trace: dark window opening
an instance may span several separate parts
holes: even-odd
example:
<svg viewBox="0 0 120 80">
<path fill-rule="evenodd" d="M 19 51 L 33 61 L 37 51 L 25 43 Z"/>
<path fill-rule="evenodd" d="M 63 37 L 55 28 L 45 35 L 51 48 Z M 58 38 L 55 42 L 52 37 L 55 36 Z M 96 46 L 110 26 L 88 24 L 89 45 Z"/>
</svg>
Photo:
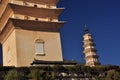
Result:
<svg viewBox="0 0 120 80">
<path fill-rule="evenodd" d="M 37 21 L 38 21 L 38 18 L 34 19 Z"/>
<path fill-rule="evenodd" d="M 37 7 L 37 5 L 34 5 L 34 7 Z"/>
</svg>

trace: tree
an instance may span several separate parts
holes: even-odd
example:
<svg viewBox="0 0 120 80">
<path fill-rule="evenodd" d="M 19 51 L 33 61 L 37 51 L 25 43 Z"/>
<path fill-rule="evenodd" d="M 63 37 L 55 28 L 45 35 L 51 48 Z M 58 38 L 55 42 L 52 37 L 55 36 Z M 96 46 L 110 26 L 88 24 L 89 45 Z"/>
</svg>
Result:
<svg viewBox="0 0 120 80">
<path fill-rule="evenodd" d="M 35 69 L 31 70 L 30 75 L 30 76 L 32 79 L 33 80 L 43 80 L 44 77 L 43 76 L 44 72 L 42 70 Z"/>
<path fill-rule="evenodd" d="M 24 80 L 23 76 L 21 76 L 17 70 L 13 69 L 14 70 L 10 70 L 5 76 L 5 80 Z"/>
<path fill-rule="evenodd" d="M 120 73 L 118 72 L 114 69 L 111 69 L 113 70 L 109 70 L 107 73 L 107 75 L 105 79 L 106 80 L 119 80 L 120 78 Z"/>
<path fill-rule="evenodd" d="M 66 71 L 66 68 L 60 65 L 55 65 L 53 68 L 54 71 L 57 72 L 61 72 Z"/>
</svg>

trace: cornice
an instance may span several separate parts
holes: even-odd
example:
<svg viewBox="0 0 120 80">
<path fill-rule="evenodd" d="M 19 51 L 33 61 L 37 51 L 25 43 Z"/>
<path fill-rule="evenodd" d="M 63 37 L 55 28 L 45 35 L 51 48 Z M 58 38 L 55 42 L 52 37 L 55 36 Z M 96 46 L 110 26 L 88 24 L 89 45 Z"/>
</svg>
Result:
<svg viewBox="0 0 120 80">
<path fill-rule="evenodd" d="M 64 8 L 37 8 L 39 7 L 35 8 L 37 7 L 26 6 L 18 5 L 9 3 L 8 6 L 9 4 L 15 14 L 27 15 L 28 16 L 40 18 L 53 17 L 57 17 L 58 18 L 62 12 L 63 12 Z"/>
<path fill-rule="evenodd" d="M 24 1 L 32 3 L 40 4 L 44 4 L 55 5 L 60 1 L 58 0 L 18 0 L 20 1 Z"/>
</svg>

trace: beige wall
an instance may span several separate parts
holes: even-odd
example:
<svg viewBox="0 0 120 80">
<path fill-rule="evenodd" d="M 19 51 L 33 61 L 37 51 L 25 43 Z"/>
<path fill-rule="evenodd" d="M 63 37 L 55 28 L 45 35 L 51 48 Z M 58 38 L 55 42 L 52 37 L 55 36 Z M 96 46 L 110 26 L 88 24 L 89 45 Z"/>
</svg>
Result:
<svg viewBox="0 0 120 80">
<path fill-rule="evenodd" d="M 15 29 L 3 44 L 2 43 L 3 51 L 3 66 L 16 66 L 17 65 L 16 52 L 16 42 L 15 31 Z"/>
<path fill-rule="evenodd" d="M 34 58 L 39 60 L 52 61 L 61 61 L 63 60 L 62 55 L 61 49 L 60 34 L 58 33 L 45 32 L 31 31 L 19 29 L 17 29 L 16 32 L 17 48 L 18 65 L 19 66 L 29 66 L 31 62 L 35 59 Z M 45 43 L 44 44 L 45 56 L 35 55 L 35 41 L 36 39 L 40 39 L 44 40 Z"/>
<path fill-rule="evenodd" d="M 15 29 L 10 35 L 4 43 L 2 44 L 3 48 L 3 65 L 6 66 L 17 66 L 15 67 L 24 66 L 30 66 L 30 63 L 32 63 L 34 59 L 34 58 L 39 60 L 52 61 L 63 61 L 61 48 L 60 35 L 59 33 L 45 32 L 32 31 L 19 29 Z M 44 46 L 45 56 L 36 55 L 35 52 L 35 40 L 37 39 L 41 39 L 45 41 Z"/>
</svg>

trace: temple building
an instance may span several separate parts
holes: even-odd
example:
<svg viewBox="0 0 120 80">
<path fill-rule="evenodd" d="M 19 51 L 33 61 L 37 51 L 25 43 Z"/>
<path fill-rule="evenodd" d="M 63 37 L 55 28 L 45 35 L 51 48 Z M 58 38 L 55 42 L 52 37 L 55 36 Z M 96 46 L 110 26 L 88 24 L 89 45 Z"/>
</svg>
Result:
<svg viewBox="0 0 120 80">
<path fill-rule="evenodd" d="M 59 32 L 61 27 L 63 26 L 65 22 L 64 21 L 60 21 L 58 20 L 59 16 L 62 12 L 65 9 L 63 8 L 57 8 L 56 6 L 59 0 L 1 0 L 0 3 L 0 41 L 2 45 L 3 53 L 3 66 L 14 66 L 18 67 L 23 66 L 30 66 L 33 62 L 34 60 L 49 61 L 58 61 L 62 62 L 63 60 L 61 47 L 60 34 Z"/>
<path fill-rule="evenodd" d="M 85 55 L 86 66 L 91 66 L 91 67 L 95 66 L 100 65 L 100 63 L 98 59 L 99 57 L 96 52 L 98 51 L 95 49 L 95 43 L 93 41 L 92 35 L 90 34 L 88 29 L 85 25 L 85 33 L 83 37 L 85 39 L 83 40 L 84 46 L 83 44 L 84 50 L 83 52 Z"/>
</svg>

